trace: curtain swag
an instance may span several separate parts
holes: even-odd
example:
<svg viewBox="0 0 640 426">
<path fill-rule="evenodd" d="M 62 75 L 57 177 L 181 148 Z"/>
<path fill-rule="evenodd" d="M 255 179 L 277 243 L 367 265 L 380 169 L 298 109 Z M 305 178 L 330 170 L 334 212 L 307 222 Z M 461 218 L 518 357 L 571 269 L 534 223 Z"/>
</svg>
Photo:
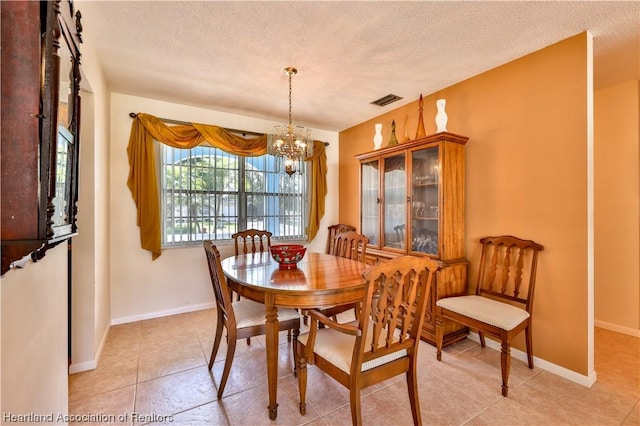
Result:
<svg viewBox="0 0 640 426">
<path fill-rule="evenodd" d="M 130 169 L 127 183 L 137 208 L 137 224 L 140 228 L 141 247 L 152 252 L 152 259 L 157 259 L 161 254 L 161 213 L 159 205 L 156 164 L 154 156 L 153 141 L 155 140 L 175 148 L 189 149 L 199 145 L 206 144 L 240 156 L 259 156 L 267 153 L 267 136 L 263 135 L 258 137 L 247 139 L 229 132 L 221 127 L 194 123 L 182 125 L 168 126 L 158 118 L 144 113 L 138 113 L 133 120 L 127 151 Z M 327 193 L 326 175 L 327 171 L 325 143 L 320 141 L 314 141 L 314 154 L 305 160 L 311 162 L 311 183 L 308 234 L 308 242 L 315 237 L 319 229 L 319 223 L 325 212 L 325 197 Z"/>
</svg>

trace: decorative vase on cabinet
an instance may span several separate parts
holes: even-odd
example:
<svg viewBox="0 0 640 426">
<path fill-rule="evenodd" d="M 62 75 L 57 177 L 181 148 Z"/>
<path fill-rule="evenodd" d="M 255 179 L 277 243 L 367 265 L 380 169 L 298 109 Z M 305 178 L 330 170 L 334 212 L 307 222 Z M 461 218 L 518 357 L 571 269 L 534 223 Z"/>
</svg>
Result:
<svg viewBox="0 0 640 426">
<path fill-rule="evenodd" d="M 374 144 L 374 149 L 378 149 L 381 148 L 383 142 L 382 129 L 382 123 L 376 123 L 374 126 L 375 132 L 373 140 Z"/>
<path fill-rule="evenodd" d="M 403 144 L 361 154 L 356 156 L 360 163 L 360 194 L 361 232 L 369 237 L 370 243 L 366 251 L 370 262 L 390 260 L 402 254 L 428 256 L 441 261 L 441 269 L 438 273 L 428 304 L 422 335 L 423 340 L 435 345 L 435 303 L 440 297 L 467 294 L 467 261 L 465 257 L 464 227 L 465 171 L 465 147 L 468 137 L 442 132 Z M 455 324 L 446 324 L 444 345 L 451 344 L 466 337 L 467 329 Z"/>
<path fill-rule="evenodd" d="M 445 110 L 446 103 L 446 99 L 438 99 L 436 102 L 437 112 L 435 117 L 435 121 L 437 128 L 436 132 L 446 132 L 447 128 L 448 116 Z"/>
</svg>

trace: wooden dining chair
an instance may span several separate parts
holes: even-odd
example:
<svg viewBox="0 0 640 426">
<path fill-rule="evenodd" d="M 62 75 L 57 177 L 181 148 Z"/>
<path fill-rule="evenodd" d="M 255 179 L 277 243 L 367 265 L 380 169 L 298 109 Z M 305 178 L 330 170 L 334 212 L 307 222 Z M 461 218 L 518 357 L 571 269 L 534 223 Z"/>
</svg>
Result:
<svg viewBox="0 0 640 426">
<path fill-rule="evenodd" d="M 219 400 L 221 398 L 226 384 L 233 359 L 237 340 L 265 334 L 265 305 L 246 299 L 233 302 L 221 264 L 220 254 L 216 246 L 209 240 L 205 240 L 203 243 L 208 262 L 209 270 L 216 303 L 217 321 L 214 343 L 208 367 L 211 370 L 222 339 L 223 329 L 227 328 L 227 352 L 222 376 L 217 395 Z M 279 330 L 293 330 L 294 351 L 300 325 L 300 315 L 295 309 L 279 308 L 278 313 L 278 324 Z"/>
<path fill-rule="evenodd" d="M 500 340 L 501 348 L 502 396 L 508 396 L 508 383 L 511 356 L 510 349 L 513 338 L 524 330 L 528 367 L 533 369 L 532 333 L 531 329 L 533 300 L 536 276 L 538 253 L 543 250 L 543 246 L 530 240 L 525 240 L 512 236 L 483 237 L 480 241 L 482 247 L 478 279 L 475 294 L 442 298 L 436 302 L 436 337 L 437 359 L 441 361 L 442 353 L 444 321 L 454 321 L 476 330 L 479 336 L 481 347 L 485 348 L 485 333 Z"/>
<path fill-rule="evenodd" d="M 359 261 L 366 264 L 366 249 L 369 242 L 369 238 L 352 230 L 347 232 L 337 233 L 334 237 L 328 254 Z M 326 316 L 332 318 L 335 322 L 337 319 L 337 315 L 354 308 L 357 316 L 358 312 L 358 307 L 353 304 L 349 304 L 322 309 L 319 311 Z"/>
<path fill-rule="evenodd" d="M 366 255 L 366 249 L 369 242 L 369 238 L 354 231 L 347 232 L 343 232 L 335 235 L 333 244 L 329 254 L 359 261 L 365 263 Z"/>
<path fill-rule="evenodd" d="M 235 251 L 235 255 L 269 251 L 271 244 L 272 233 L 266 230 L 248 229 L 248 230 L 236 232 L 231 237 L 234 241 Z"/>
<path fill-rule="evenodd" d="M 307 364 L 313 364 L 349 389 L 352 420 L 353 425 L 362 425 L 360 396 L 362 389 L 402 373 L 406 374 L 408 392 L 414 424 L 421 425 L 417 377 L 417 352 L 426 309 L 426 298 L 430 294 L 435 272 L 439 267 L 436 261 L 430 258 L 404 255 L 389 262 L 373 265 L 362 274 L 368 284 L 362 303 L 362 311 L 358 320 L 345 324 L 335 322 L 316 310 L 309 311 L 311 322 L 310 331 L 300 336 L 296 344 L 295 357 L 298 374 L 300 401 L 300 413 L 304 415 L 306 410 Z M 318 329 L 318 322 L 324 323 L 326 327 Z"/>
<path fill-rule="evenodd" d="M 326 254 L 331 254 L 336 235 L 347 232 L 354 232 L 357 230 L 354 226 L 346 224 L 337 224 L 328 226 L 328 233 L 326 246 L 325 251 Z"/>
<path fill-rule="evenodd" d="M 346 224 L 336 224 L 328 226 L 327 243 L 326 241 L 325 254 L 334 254 L 334 248 L 336 234 L 337 235 L 348 232 L 354 232 L 357 230 L 354 226 Z M 304 325 L 308 325 L 308 316 L 305 314 L 303 314 L 303 321 Z"/>
<path fill-rule="evenodd" d="M 243 254 L 269 251 L 271 244 L 271 239 L 272 233 L 266 230 L 248 229 L 248 230 L 236 232 L 231 237 L 234 241 L 235 255 Z M 237 295 L 237 300 L 240 300 L 240 294 Z M 248 344 L 251 340 L 247 340 Z"/>
</svg>

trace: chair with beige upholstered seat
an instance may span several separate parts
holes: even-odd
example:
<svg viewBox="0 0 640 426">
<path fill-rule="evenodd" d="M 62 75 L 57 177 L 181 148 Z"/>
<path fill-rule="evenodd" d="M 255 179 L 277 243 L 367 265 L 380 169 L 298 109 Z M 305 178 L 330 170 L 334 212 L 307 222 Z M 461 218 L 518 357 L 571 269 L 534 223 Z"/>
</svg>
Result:
<svg viewBox="0 0 640 426">
<path fill-rule="evenodd" d="M 335 255 L 335 246 L 336 236 L 344 233 L 351 232 L 355 232 L 356 228 L 351 225 L 339 223 L 340 224 L 336 224 L 328 226 L 327 243 L 326 241 L 325 253 Z M 308 316 L 305 314 L 303 317 L 304 324 L 307 325 L 308 323 Z M 338 310 L 336 314 L 343 311 L 342 310 Z M 348 306 L 344 311 L 349 309 Z"/>
<path fill-rule="evenodd" d="M 365 263 L 366 257 L 366 249 L 369 242 L 369 238 L 354 231 L 337 233 L 334 238 L 334 241 L 329 254 L 359 261 Z"/>
<path fill-rule="evenodd" d="M 236 232 L 230 237 L 234 240 L 235 252 L 235 256 L 242 253 L 246 254 L 248 253 L 265 252 L 270 250 L 272 233 L 266 230 L 248 229 L 249 230 Z"/>
<path fill-rule="evenodd" d="M 265 305 L 246 299 L 233 302 L 221 264 L 220 254 L 216 246 L 209 240 L 205 240 L 203 243 L 208 262 L 209 270 L 216 303 L 217 321 L 216 332 L 211 357 L 207 368 L 211 370 L 222 339 L 223 329 L 227 328 L 227 351 L 224 368 L 217 396 L 221 398 L 226 384 L 233 359 L 237 340 L 265 334 Z M 278 324 L 279 330 L 293 330 L 294 349 L 300 326 L 300 317 L 298 312 L 293 309 L 280 308 L 278 312 Z"/>
<path fill-rule="evenodd" d="M 346 224 L 337 224 L 328 226 L 328 233 L 326 246 L 325 251 L 326 254 L 332 254 L 333 250 L 333 246 L 335 242 L 335 236 L 342 233 L 350 232 L 354 232 L 357 230 L 354 226 Z"/>
<path fill-rule="evenodd" d="M 270 251 L 272 234 L 270 231 L 254 229 L 249 229 L 235 233 L 231 236 L 234 241 L 235 255 L 251 253 L 257 253 L 268 252 Z M 291 330 L 288 330 L 287 339 L 291 342 Z M 247 344 L 250 344 L 250 338 L 247 338 Z M 240 294 L 237 295 L 237 300 L 240 300 Z"/>
<path fill-rule="evenodd" d="M 442 354 L 444 320 L 454 321 L 477 330 L 482 347 L 485 347 L 485 333 L 500 340 L 501 345 L 502 395 L 506 397 L 508 393 L 508 381 L 511 357 L 510 348 L 513 338 L 524 330 L 527 356 L 529 368 L 533 368 L 533 356 L 531 322 L 538 253 L 543 250 L 542 246 L 530 240 L 525 240 L 511 236 L 499 236 L 480 239 L 482 247 L 478 280 L 475 294 L 442 298 L 435 303 L 437 360 L 441 360 Z"/>
<path fill-rule="evenodd" d="M 434 275 L 438 267 L 437 262 L 431 258 L 412 256 L 400 256 L 392 261 L 372 266 L 362 274 L 368 285 L 362 301 L 362 311 L 357 320 L 346 324 L 337 323 L 316 310 L 308 311 L 311 318 L 310 331 L 300 336 L 295 351 L 300 397 L 300 411 L 304 416 L 306 409 L 307 363 L 315 365 L 350 390 L 350 399 L 352 423 L 356 425 L 362 424 L 360 396 L 362 389 L 405 372 L 414 424 L 421 424 L 416 371 L 418 346 L 426 310 L 426 297 L 430 294 Z M 318 329 L 318 322 L 324 323 L 326 327 Z M 388 398 L 398 399 L 399 395 L 394 394 Z"/>
<path fill-rule="evenodd" d="M 335 234 L 328 254 L 359 261 L 365 264 L 366 256 L 366 250 L 369 240 L 366 236 L 353 231 L 348 231 Z M 348 304 L 327 308 L 320 310 L 321 313 L 336 320 L 338 314 L 354 308 L 357 316 L 358 307 L 353 304 Z"/>
<path fill-rule="evenodd" d="M 231 237 L 234 241 L 235 255 L 243 254 L 269 251 L 271 244 L 271 239 L 272 233 L 266 230 L 248 229 L 248 230 L 236 232 Z M 240 294 L 237 295 L 237 300 L 240 300 Z"/>
</svg>

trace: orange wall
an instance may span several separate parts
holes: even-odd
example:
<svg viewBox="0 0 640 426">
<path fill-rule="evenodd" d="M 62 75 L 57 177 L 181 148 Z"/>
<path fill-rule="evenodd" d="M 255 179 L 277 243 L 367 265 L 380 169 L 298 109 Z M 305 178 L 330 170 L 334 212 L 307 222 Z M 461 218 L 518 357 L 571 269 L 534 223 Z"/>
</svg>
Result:
<svg viewBox="0 0 640 426">
<path fill-rule="evenodd" d="M 475 283 L 478 239 L 485 235 L 512 234 L 539 242 L 546 247 L 539 261 L 533 332 L 535 356 L 583 375 L 588 375 L 588 347 L 587 168 L 589 110 L 587 92 L 589 39 L 584 33 L 430 95 L 424 98 L 424 122 L 427 134 L 435 132 L 435 99 L 447 99 L 448 131 L 470 137 L 466 147 L 466 251 L 471 264 L 470 285 Z M 396 134 L 401 140 L 405 116 L 409 117 L 409 135 L 414 138 L 418 114 L 417 101 L 343 131 L 340 135 L 340 222 L 359 224 L 358 185 L 359 167 L 353 155 L 373 149 L 374 123 L 381 121 L 386 144 L 392 118 L 398 124 Z M 524 349 L 521 336 L 515 346 Z"/>
<path fill-rule="evenodd" d="M 597 324 L 623 332 L 640 336 L 640 248 L 639 244 L 640 230 L 639 146 L 640 134 L 640 81 L 632 81 L 595 92 L 595 300 L 595 318 Z"/>
</svg>

